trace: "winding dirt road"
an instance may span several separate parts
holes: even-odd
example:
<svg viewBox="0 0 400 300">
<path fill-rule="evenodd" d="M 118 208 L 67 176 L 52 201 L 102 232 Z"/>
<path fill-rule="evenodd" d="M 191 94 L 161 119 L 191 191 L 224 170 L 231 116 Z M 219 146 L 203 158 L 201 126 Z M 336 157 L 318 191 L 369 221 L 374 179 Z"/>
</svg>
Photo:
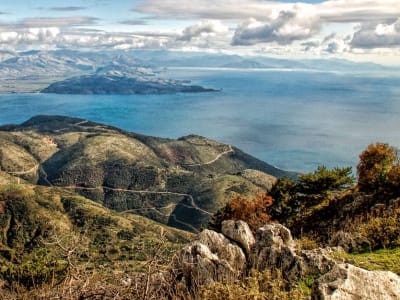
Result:
<svg viewBox="0 0 400 300">
<path fill-rule="evenodd" d="M 217 155 L 214 159 L 204 163 L 190 164 L 182 164 L 182 166 L 189 167 L 201 166 L 208 165 L 212 164 L 220 159 L 225 155 L 229 154 L 230 153 L 234 153 L 234 150 L 232 146 L 230 145 L 229 144 L 229 149 Z"/>
</svg>

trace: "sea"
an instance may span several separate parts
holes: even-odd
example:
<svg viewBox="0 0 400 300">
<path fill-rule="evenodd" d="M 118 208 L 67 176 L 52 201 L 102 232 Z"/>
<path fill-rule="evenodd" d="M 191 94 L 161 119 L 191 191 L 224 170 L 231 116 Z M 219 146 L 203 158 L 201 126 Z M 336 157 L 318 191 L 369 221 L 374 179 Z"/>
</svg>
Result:
<svg viewBox="0 0 400 300">
<path fill-rule="evenodd" d="M 231 144 L 264 161 L 282 169 L 300 172 L 310 172 L 320 165 L 331 167 L 357 166 L 359 153 L 371 143 L 384 142 L 400 148 L 400 74 L 393 72 L 387 73 L 327 72 L 307 70 L 277 69 L 250 70 L 207 68 L 170 68 L 159 73 L 161 77 L 185 80 L 190 80 L 192 84 L 219 89 L 219 92 L 157 95 L 81 95 L 31 94 L 0 94 L 0 124 L 18 124 L 36 115 L 62 115 L 78 117 L 116 126 L 129 131 L 167 138 L 176 138 L 191 134 L 201 135 L 224 143 Z"/>
</svg>

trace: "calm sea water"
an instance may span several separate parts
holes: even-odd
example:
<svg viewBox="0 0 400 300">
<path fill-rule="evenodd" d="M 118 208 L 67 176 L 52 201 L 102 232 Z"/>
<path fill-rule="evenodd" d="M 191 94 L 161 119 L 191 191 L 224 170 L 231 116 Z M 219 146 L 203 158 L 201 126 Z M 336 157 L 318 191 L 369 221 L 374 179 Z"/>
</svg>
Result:
<svg viewBox="0 0 400 300">
<path fill-rule="evenodd" d="M 400 146 L 400 74 L 380 75 L 308 72 L 304 71 L 265 70 L 261 71 L 235 71 L 203 69 L 174 69 L 166 72 L 163 76 L 181 79 L 191 79 L 193 83 L 209 87 L 222 88 L 222 92 L 214 93 L 162 95 L 131 95 L 127 96 L 115 95 L 87 95 L 19 94 L 0 95 L 0 124 L 20 123 L 37 114 L 53 114 L 80 117 L 117 126 L 130 131 L 156 136 L 175 138 L 193 133 L 205 136 L 234 145 L 251 154 L 267 162 L 287 170 L 310 171 L 322 164 L 331 167 L 338 166 L 357 165 L 358 155 L 369 143 L 378 141 L 387 142 L 395 146 Z"/>
</svg>

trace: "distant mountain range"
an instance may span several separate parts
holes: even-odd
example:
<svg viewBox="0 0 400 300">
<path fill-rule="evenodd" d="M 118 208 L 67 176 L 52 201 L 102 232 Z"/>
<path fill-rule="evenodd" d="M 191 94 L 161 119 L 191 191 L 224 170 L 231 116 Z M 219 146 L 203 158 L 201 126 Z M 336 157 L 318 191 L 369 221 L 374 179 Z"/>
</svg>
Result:
<svg viewBox="0 0 400 300">
<path fill-rule="evenodd" d="M 0 93 L 31 92 L 38 92 L 50 87 L 46 91 L 60 92 L 59 85 L 49 87 L 49 85 L 69 79 L 63 86 L 69 83 L 78 83 L 81 79 L 83 84 L 87 84 L 96 76 L 100 76 L 107 83 L 107 76 L 117 76 L 118 80 L 114 81 L 117 86 L 126 80 L 119 81 L 122 77 L 129 78 L 134 78 L 142 83 L 147 80 L 150 86 L 160 88 L 159 92 L 203 91 L 198 87 L 190 88 L 177 86 L 177 80 L 162 78 L 159 73 L 165 68 L 181 67 L 208 68 L 257 69 L 291 69 L 296 70 L 300 69 L 327 72 L 334 71 L 357 72 L 368 72 L 399 71 L 399 69 L 387 67 L 371 63 L 357 63 L 345 60 L 332 59 L 300 60 L 281 59 L 258 56 L 244 56 L 195 52 L 159 51 L 144 50 L 89 52 L 66 50 L 57 50 L 55 51 L 32 51 L 15 53 L 6 51 L 0 51 L 0 79 L 3 83 L 0 87 Z M 121 87 L 109 87 L 100 92 L 105 93 L 117 91 L 121 93 Z M 81 90 L 82 94 L 95 91 Z M 147 94 L 151 88 L 144 90 Z M 62 92 L 69 92 L 68 89 Z M 133 91 L 137 92 L 134 87 Z"/>
</svg>

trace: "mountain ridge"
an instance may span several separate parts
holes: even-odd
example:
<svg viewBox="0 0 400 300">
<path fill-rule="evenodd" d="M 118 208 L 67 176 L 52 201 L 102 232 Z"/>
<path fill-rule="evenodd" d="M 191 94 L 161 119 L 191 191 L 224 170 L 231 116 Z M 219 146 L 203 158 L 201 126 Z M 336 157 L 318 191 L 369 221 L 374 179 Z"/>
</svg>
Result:
<svg viewBox="0 0 400 300">
<path fill-rule="evenodd" d="M 19 125 L 6 125 L 0 127 L 0 168 L 33 184 L 63 187 L 82 195 L 116 211 L 129 211 L 138 213 L 165 224 L 192 231 L 196 231 L 208 222 L 212 213 L 216 212 L 232 197 L 237 194 L 245 194 L 252 195 L 265 192 L 271 187 L 276 177 L 297 175 L 280 170 L 253 157 L 230 145 L 222 144 L 197 135 L 190 135 L 176 140 L 153 137 L 132 133 L 110 126 L 82 119 L 58 116 L 37 116 Z"/>
</svg>

